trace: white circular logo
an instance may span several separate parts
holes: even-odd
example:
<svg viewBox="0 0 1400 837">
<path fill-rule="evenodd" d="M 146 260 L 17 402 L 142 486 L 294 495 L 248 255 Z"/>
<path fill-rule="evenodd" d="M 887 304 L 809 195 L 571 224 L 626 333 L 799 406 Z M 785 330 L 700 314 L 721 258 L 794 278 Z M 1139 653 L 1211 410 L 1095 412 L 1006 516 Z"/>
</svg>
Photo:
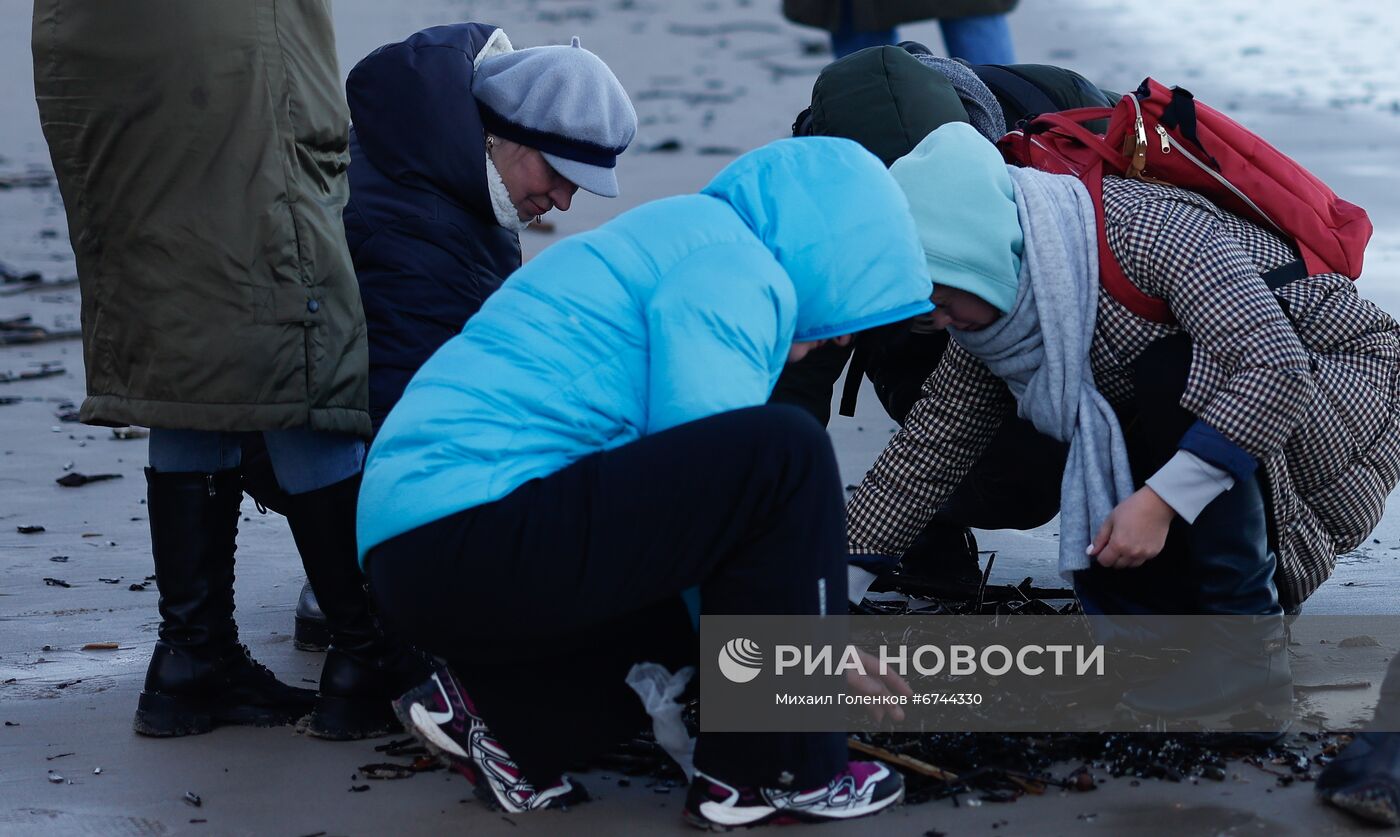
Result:
<svg viewBox="0 0 1400 837">
<path fill-rule="evenodd" d="M 760 647 L 754 642 L 745 638 L 735 638 L 724 645 L 719 652 L 718 659 L 719 668 L 726 678 L 735 683 L 746 683 L 756 678 L 762 669 L 763 657 Z"/>
</svg>

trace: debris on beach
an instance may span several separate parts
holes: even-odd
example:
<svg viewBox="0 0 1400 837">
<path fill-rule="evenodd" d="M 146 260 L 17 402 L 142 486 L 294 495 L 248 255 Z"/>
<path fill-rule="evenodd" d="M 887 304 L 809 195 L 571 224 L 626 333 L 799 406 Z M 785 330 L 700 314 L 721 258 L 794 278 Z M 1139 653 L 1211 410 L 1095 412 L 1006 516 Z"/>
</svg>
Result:
<svg viewBox="0 0 1400 837">
<path fill-rule="evenodd" d="M 135 440 L 148 438 L 150 434 L 148 429 L 139 427 L 130 426 L 126 427 L 120 427 L 112 429 L 113 438 L 117 440 Z"/>
<path fill-rule="evenodd" d="M 36 271 L 19 270 L 4 262 L 0 262 L 0 284 L 7 285 L 14 285 L 36 283 L 42 281 L 42 275 Z"/>
<path fill-rule="evenodd" d="M 45 527 L 41 525 L 20 525 L 16 527 L 19 534 L 33 534 L 42 533 L 46 531 Z"/>
<path fill-rule="evenodd" d="M 103 642 L 92 642 L 84 644 L 81 650 L 87 651 L 108 650 L 118 650 L 120 645 L 116 642 L 105 641 Z"/>
<path fill-rule="evenodd" d="M 62 579 L 50 577 L 46 577 L 42 579 L 47 586 L 53 586 L 65 588 L 71 588 L 72 584 Z"/>
<path fill-rule="evenodd" d="M 37 370 L 27 370 L 16 374 L 9 372 L 0 373 L 0 384 L 6 384 L 66 375 L 66 369 L 62 364 L 55 362 L 42 362 Z"/>
<path fill-rule="evenodd" d="M 187 791 L 183 796 L 183 800 L 195 807 L 202 807 L 202 798 L 197 794 L 191 791 Z"/>
<path fill-rule="evenodd" d="M 970 583 L 954 580 L 913 577 L 892 573 L 882 576 L 871 588 L 872 592 L 888 592 L 898 594 L 904 598 L 891 601 L 866 600 L 856 607 L 858 613 L 873 615 L 903 615 L 915 613 L 922 615 L 1068 615 L 1080 612 L 1073 591 L 1067 588 L 1044 588 L 1035 586 L 1029 576 L 1017 585 L 992 585 L 987 582 L 995 556 L 993 552 L 980 582 Z"/>
<path fill-rule="evenodd" d="M 372 764 L 361 765 L 358 770 L 366 779 L 387 780 L 405 779 L 415 775 L 410 766 L 393 763 L 376 763 Z"/>
<path fill-rule="evenodd" d="M 33 272 L 18 274 L 4 274 L 4 265 L 0 263 L 0 297 L 16 296 L 38 290 L 53 290 L 72 287 L 78 285 L 78 280 L 74 275 L 55 279 L 45 280 L 41 274 Z"/>
<path fill-rule="evenodd" d="M 76 339 L 82 336 L 80 329 L 52 330 L 34 323 L 29 315 L 7 320 L 0 320 L 0 345 L 21 345 L 34 344 L 54 340 Z"/>
<path fill-rule="evenodd" d="M 1177 782 L 1197 780 L 1225 781 L 1227 760 L 1244 758 L 1244 764 L 1273 777 L 1279 785 L 1311 780 L 1341 747 L 1334 735 L 1305 733 L 1262 748 L 1235 737 L 1208 734 L 1108 733 L 1007 734 L 1005 733 L 896 733 L 862 734 L 852 740 L 852 748 L 882 760 L 906 774 L 909 804 L 973 794 L 983 802 L 1012 802 L 1026 794 L 1039 795 L 1052 788 L 1073 792 L 1088 792 L 1110 777 L 1132 779 L 1135 787 L 1144 779 Z M 957 778 L 948 780 L 924 769 L 908 769 L 914 762 Z M 1076 765 L 1070 772 L 1057 776 L 1051 769 L 1066 764 Z"/>
<path fill-rule="evenodd" d="M 374 747 L 375 752 L 383 753 L 391 757 L 426 754 L 427 750 L 415 738 L 410 737 L 391 741 Z"/>
<path fill-rule="evenodd" d="M 0 190 L 27 189 L 43 189 L 48 188 L 54 184 L 54 173 L 50 170 L 35 169 L 21 173 L 0 174 Z"/>
<path fill-rule="evenodd" d="M 64 487 L 79 487 L 91 483 L 123 478 L 121 474 L 103 474 L 87 475 L 76 472 L 70 472 L 54 481 Z"/>
</svg>

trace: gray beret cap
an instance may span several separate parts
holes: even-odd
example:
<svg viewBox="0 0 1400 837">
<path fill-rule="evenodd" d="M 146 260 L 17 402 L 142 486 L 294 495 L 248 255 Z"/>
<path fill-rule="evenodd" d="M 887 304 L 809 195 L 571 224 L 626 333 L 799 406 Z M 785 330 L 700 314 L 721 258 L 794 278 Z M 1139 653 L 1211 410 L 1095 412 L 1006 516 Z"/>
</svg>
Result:
<svg viewBox="0 0 1400 837">
<path fill-rule="evenodd" d="M 580 46 L 576 36 L 570 46 L 546 46 L 523 49 L 485 59 L 475 70 L 472 89 L 486 129 L 499 137 L 539 150 L 554 169 L 584 190 L 606 197 L 617 197 L 616 160 L 636 136 L 637 115 L 622 85 L 603 61 Z"/>
</svg>

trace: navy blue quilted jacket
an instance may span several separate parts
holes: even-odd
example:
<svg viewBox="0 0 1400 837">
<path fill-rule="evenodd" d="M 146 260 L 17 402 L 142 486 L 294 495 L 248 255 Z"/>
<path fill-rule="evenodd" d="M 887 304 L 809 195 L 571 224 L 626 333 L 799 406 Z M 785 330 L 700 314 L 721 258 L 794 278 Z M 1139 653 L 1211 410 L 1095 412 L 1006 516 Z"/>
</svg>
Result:
<svg viewBox="0 0 1400 837">
<path fill-rule="evenodd" d="M 468 319 L 522 262 L 518 236 L 496 223 L 486 180 L 484 134 L 471 89 L 473 59 L 497 28 L 474 22 L 430 28 L 378 49 L 357 64 L 346 81 L 352 123 L 349 200 L 343 218 L 368 324 L 371 416 L 376 432 L 417 369 L 444 343 L 460 332 Z"/>
</svg>

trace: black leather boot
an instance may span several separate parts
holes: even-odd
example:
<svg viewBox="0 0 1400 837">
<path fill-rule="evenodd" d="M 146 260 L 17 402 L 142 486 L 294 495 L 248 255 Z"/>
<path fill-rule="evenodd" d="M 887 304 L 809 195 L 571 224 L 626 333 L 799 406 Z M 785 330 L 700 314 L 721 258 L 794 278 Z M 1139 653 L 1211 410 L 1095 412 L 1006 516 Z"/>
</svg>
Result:
<svg viewBox="0 0 1400 837">
<path fill-rule="evenodd" d="M 239 643 L 234 614 L 234 550 L 242 492 L 236 471 L 215 474 L 159 473 L 147 468 L 148 507 L 161 617 L 159 635 L 139 700 L 134 725 L 136 732 L 153 736 L 179 736 L 206 732 L 221 724 L 276 725 L 291 723 L 307 711 L 315 694 L 282 684 Z"/>
<path fill-rule="evenodd" d="M 1276 558 L 1268 548 L 1266 510 L 1257 478 L 1238 483 L 1207 506 L 1191 526 L 1188 537 L 1189 571 L 1198 588 L 1197 613 L 1221 619 L 1187 621 L 1185 645 L 1195 650 L 1172 675 L 1124 694 L 1123 703 L 1134 712 L 1164 718 L 1190 718 L 1257 707 L 1285 724 L 1291 709 L 1292 681 L 1287 648 L 1287 631 L 1274 580 Z"/>
<path fill-rule="evenodd" d="M 330 629 L 325 615 L 320 606 L 310 582 L 306 581 L 301 590 L 295 612 L 294 644 L 297 649 L 307 651 L 324 652 L 330 644 Z"/>
<path fill-rule="evenodd" d="M 966 599 L 975 597 L 982 579 L 976 540 L 971 530 L 958 524 L 950 523 L 935 518 L 916 539 L 894 568 L 880 574 L 870 585 L 869 592 L 896 592 L 933 598 Z"/>
<path fill-rule="evenodd" d="M 954 588 L 970 588 L 973 594 L 980 585 L 982 576 L 976 539 L 971 530 L 964 526 L 934 518 L 901 558 L 897 573 L 903 582 L 913 585 L 937 585 Z"/>
<path fill-rule="evenodd" d="M 290 496 L 277 481 L 271 458 L 261 434 L 255 434 L 243 441 L 241 470 L 243 491 L 253 499 L 259 511 L 265 515 L 269 509 L 285 516 L 289 513 Z M 295 610 L 293 639 L 296 649 L 317 652 L 325 651 L 330 641 L 329 628 L 308 580 L 302 587 Z"/>
<path fill-rule="evenodd" d="M 324 488 L 290 497 L 287 517 L 309 580 L 330 626 L 331 640 L 323 668 L 315 707 L 307 720 L 306 733 L 331 740 L 350 740 L 384 735 L 403 729 L 393 712 L 392 701 L 427 678 L 432 673 L 427 661 L 384 634 L 372 612 L 364 578 L 358 564 L 354 527 L 360 479 L 359 475 Z"/>
</svg>

